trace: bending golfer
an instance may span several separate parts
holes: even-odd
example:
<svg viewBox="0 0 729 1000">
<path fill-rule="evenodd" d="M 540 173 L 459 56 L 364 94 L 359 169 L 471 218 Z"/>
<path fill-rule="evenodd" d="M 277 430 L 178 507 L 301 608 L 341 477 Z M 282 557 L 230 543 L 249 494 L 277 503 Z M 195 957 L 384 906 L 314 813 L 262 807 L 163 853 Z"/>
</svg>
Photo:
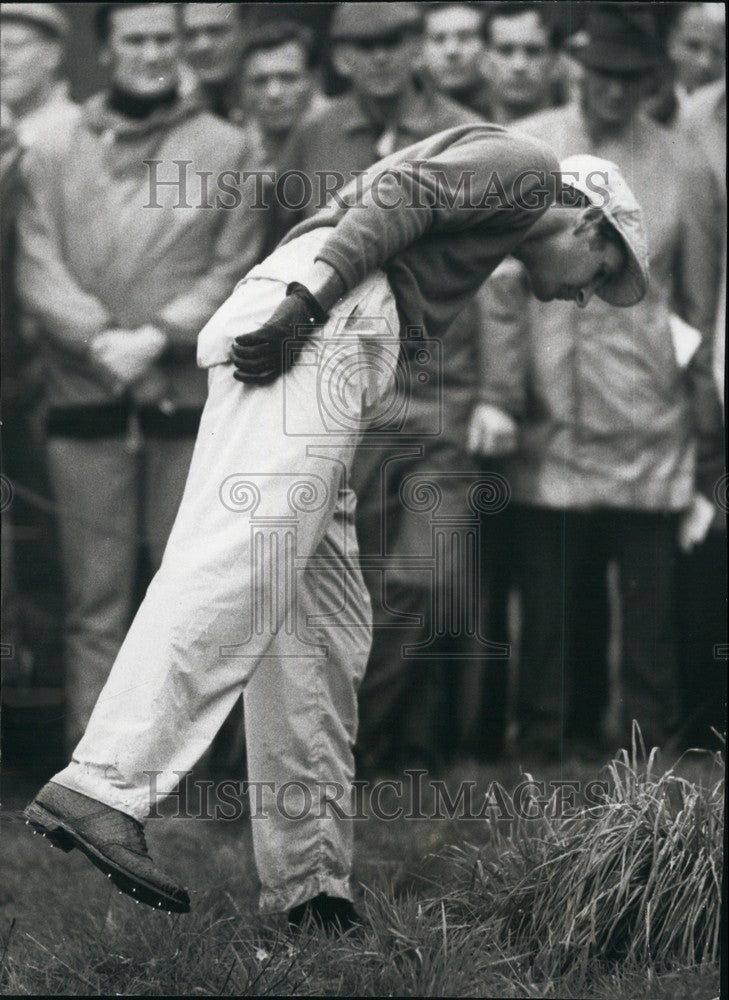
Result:
<svg viewBox="0 0 729 1000">
<path fill-rule="evenodd" d="M 539 299 L 567 298 L 584 307 L 593 293 L 618 306 L 634 305 L 647 291 L 647 255 L 639 208 L 614 163 L 578 156 L 560 165 L 547 147 L 515 132 L 491 125 L 459 126 L 418 143 L 372 167 L 352 204 L 328 209 L 300 227 L 241 282 L 199 335 L 198 364 L 209 369 L 209 393 L 181 505 L 163 560 L 129 631 L 71 763 L 45 786 L 26 810 L 28 821 L 66 851 L 77 847 L 123 891 L 150 905 L 186 913 L 189 894 L 160 871 L 147 852 L 141 822 L 150 810 L 150 771 L 158 797 L 167 794 L 203 754 L 244 689 L 249 778 L 260 785 L 262 818 L 252 824 L 263 911 L 287 911 L 293 924 L 309 914 L 326 928 L 346 928 L 355 917 L 351 901 L 352 822 L 347 817 L 356 730 L 356 695 L 370 644 L 369 601 L 359 569 L 348 473 L 363 421 L 391 392 L 399 331 L 415 326 L 438 338 L 501 260 L 510 253 L 524 263 Z M 289 782 L 286 815 L 277 806 L 277 790 Z"/>
</svg>

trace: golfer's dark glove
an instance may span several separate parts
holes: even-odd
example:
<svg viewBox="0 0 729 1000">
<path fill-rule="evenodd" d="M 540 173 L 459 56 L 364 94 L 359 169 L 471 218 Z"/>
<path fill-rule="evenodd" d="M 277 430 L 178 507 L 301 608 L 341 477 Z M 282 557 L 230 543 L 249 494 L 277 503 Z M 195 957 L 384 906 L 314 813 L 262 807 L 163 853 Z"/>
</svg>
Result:
<svg viewBox="0 0 729 1000">
<path fill-rule="evenodd" d="M 247 384 L 266 385 L 275 381 L 279 376 L 292 367 L 312 331 L 312 327 L 326 322 L 328 316 L 316 299 L 305 286 L 296 281 L 288 285 L 285 298 L 272 315 L 257 331 L 235 338 L 232 348 L 235 379 Z"/>
</svg>

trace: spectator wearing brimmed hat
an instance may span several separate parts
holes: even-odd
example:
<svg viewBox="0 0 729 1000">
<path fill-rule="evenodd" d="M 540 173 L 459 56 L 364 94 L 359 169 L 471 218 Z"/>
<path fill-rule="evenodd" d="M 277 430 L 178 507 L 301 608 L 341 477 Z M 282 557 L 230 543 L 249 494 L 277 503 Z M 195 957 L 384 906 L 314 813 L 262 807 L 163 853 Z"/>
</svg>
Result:
<svg viewBox="0 0 729 1000">
<path fill-rule="evenodd" d="M 66 16 L 57 5 L 49 3 L 2 3 L 0 7 L 0 85 L 3 103 L 12 114 L 19 140 L 24 147 L 33 143 L 40 133 L 61 133 L 75 122 L 79 113 L 78 106 L 69 99 L 67 83 L 59 77 L 69 25 Z"/>
<path fill-rule="evenodd" d="M 484 426 L 510 424 L 519 448 L 506 467 L 513 492 L 514 532 L 523 609 L 522 638 L 517 707 L 523 753 L 559 757 L 568 741 L 595 749 L 608 696 L 605 639 L 600 633 L 605 616 L 605 571 L 611 559 L 617 563 L 621 612 L 622 721 L 639 720 L 648 745 L 665 743 L 678 723 L 674 606 L 674 561 L 681 518 L 693 502 L 697 444 L 688 392 L 673 349 L 671 311 L 706 335 L 712 330 L 715 296 L 716 207 L 711 174 L 680 138 L 659 128 L 639 111 L 640 98 L 661 58 L 651 16 L 619 5 L 601 5 L 589 13 L 587 43 L 578 53 L 584 68 L 582 101 L 520 121 L 519 129 L 551 142 L 562 157 L 590 152 L 619 165 L 644 210 L 651 274 L 647 297 L 631 311 L 609 309 L 598 298 L 582 311 L 570 303 L 537 303 L 518 268 L 501 268 L 486 286 L 491 300 L 489 333 L 511 363 L 498 365 L 498 350 L 484 391 Z M 562 165 L 564 171 L 590 169 L 584 155 Z"/>
</svg>

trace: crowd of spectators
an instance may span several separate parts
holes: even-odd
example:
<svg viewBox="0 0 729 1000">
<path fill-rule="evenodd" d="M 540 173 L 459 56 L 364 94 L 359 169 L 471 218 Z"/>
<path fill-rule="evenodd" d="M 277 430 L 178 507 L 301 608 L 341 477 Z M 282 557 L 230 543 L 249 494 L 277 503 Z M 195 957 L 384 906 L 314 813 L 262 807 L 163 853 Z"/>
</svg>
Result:
<svg viewBox="0 0 729 1000">
<path fill-rule="evenodd" d="M 520 266 L 508 258 L 438 344 L 423 331 L 402 331 L 396 426 L 370 421 L 353 465 L 360 553 L 373 608 L 374 640 L 360 695 L 359 765 L 363 774 L 417 765 L 436 770 L 462 758 L 489 759 L 515 752 L 521 761 L 598 758 L 626 742 L 635 719 L 648 743 L 675 752 L 689 745 L 713 746 L 726 713 L 726 479 L 723 466 L 724 336 L 726 250 L 724 5 L 716 4 L 391 3 L 331 4 L 314 28 L 295 5 L 103 3 L 95 6 L 96 56 L 108 82 L 82 104 L 70 98 L 63 65 L 72 25 L 62 3 L 0 4 L 3 413 L 3 650 L 7 712 L 24 705 L 23 727 L 53 727 L 63 715 L 68 748 L 78 740 L 148 580 L 158 565 L 183 490 L 206 388 L 195 362 L 196 335 L 239 280 L 293 225 L 325 204 L 332 176 L 351 180 L 378 160 L 435 132 L 480 120 L 522 129 L 552 145 L 560 158 L 588 152 L 618 164 L 642 206 L 650 243 L 651 284 L 647 299 L 631 310 L 536 299 Z M 225 726 L 222 756 L 234 768 L 244 757 L 240 711 Z M 235 212 L 219 200 L 226 174 L 245 177 Z M 306 199 L 281 198 L 283 176 L 308 182 Z"/>
</svg>

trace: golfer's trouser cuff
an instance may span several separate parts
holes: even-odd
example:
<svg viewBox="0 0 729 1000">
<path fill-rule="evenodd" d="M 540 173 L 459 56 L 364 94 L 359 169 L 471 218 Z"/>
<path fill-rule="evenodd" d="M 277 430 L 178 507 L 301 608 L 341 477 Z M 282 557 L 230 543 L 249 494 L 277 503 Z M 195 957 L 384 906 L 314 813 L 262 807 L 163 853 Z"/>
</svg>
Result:
<svg viewBox="0 0 729 1000">
<path fill-rule="evenodd" d="M 307 879 L 303 882 L 296 882 L 269 890 L 261 890 L 259 901 L 260 910 L 264 913 L 272 913 L 285 912 L 310 900 L 322 893 L 334 897 L 342 898 L 354 901 L 350 880 L 336 878 L 324 875 L 318 875 Z"/>
</svg>

